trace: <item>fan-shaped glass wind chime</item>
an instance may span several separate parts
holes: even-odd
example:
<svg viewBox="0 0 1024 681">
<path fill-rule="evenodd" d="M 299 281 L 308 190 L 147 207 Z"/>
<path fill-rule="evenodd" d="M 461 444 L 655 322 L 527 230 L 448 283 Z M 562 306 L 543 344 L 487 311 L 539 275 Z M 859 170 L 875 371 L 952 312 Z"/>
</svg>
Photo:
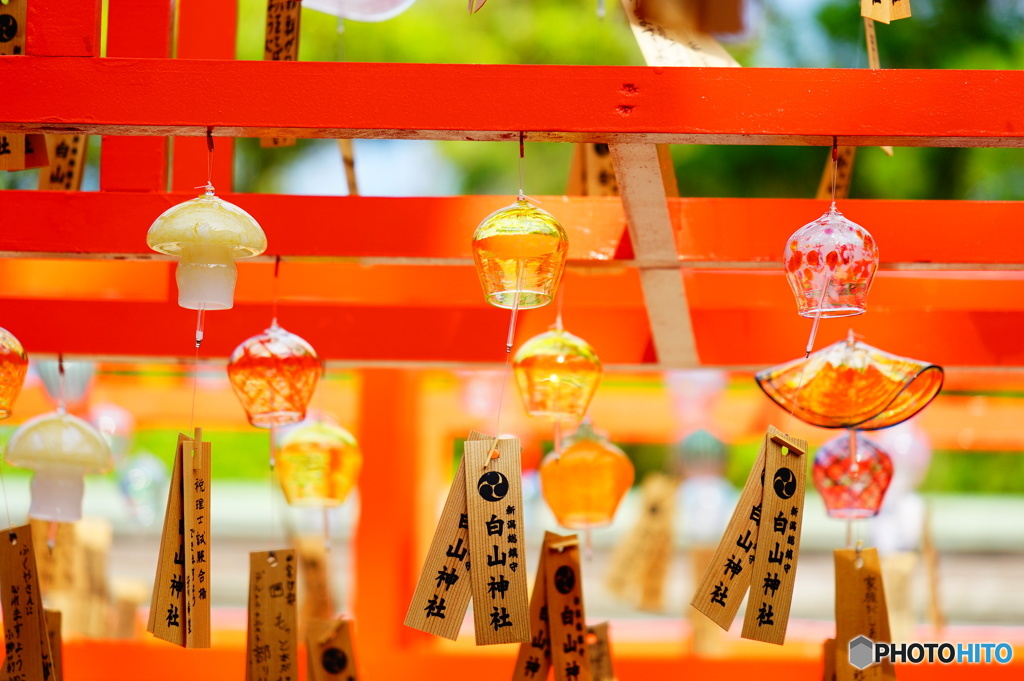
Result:
<svg viewBox="0 0 1024 681">
<path fill-rule="evenodd" d="M 871 517 L 878 513 L 893 473 L 891 459 L 881 446 L 861 435 L 859 431 L 885 429 L 904 422 L 924 409 L 940 392 L 944 377 L 944 369 L 931 363 L 891 354 L 855 339 L 851 331 L 847 338 L 805 357 L 759 372 L 754 379 L 772 400 L 808 424 L 826 428 L 847 428 L 848 432 L 829 441 L 816 454 L 813 471 L 814 483 L 823 497 L 830 517 L 848 520 Z"/>
</svg>

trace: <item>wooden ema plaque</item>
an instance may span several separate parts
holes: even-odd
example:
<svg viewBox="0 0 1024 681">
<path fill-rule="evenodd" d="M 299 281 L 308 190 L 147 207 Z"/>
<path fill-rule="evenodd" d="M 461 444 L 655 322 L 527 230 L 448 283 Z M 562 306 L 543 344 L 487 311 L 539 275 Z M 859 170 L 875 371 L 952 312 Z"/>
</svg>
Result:
<svg viewBox="0 0 1024 681">
<path fill-rule="evenodd" d="M 419 581 L 404 622 L 407 626 L 453 640 L 457 639 L 472 593 L 469 576 L 469 531 L 466 495 L 465 456 L 458 467 L 420 575 Z M 468 440 L 494 440 L 481 433 L 472 431 Z"/>
<path fill-rule="evenodd" d="M 785 639 L 799 554 L 805 486 L 807 442 L 790 438 L 770 425 L 765 443 L 765 458 L 763 496 L 747 609 L 742 634 L 744 638 L 782 645 Z"/>
<path fill-rule="evenodd" d="M 463 458 L 466 490 L 471 574 L 472 595 L 474 603 L 474 620 L 477 645 L 526 642 L 530 640 L 528 593 L 525 564 L 526 558 L 524 537 L 522 530 L 521 449 L 519 440 L 514 438 L 465 441 Z M 497 456 L 492 458 L 492 450 L 496 450 Z"/>
<path fill-rule="evenodd" d="M 83 134 L 69 134 L 67 135 L 46 135 L 46 144 L 49 160 L 47 167 L 40 169 L 38 181 L 38 189 L 43 190 L 68 191 L 80 191 L 85 169 L 88 143 L 88 136 Z"/>
<path fill-rule="evenodd" d="M 615 681 L 613 666 L 608 622 L 603 622 L 587 628 L 587 650 L 590 666 L 593 681 Z"/>
<path fill-rule="evenodd" d="M 836 640 L 832 638 L 824 640 L 823 647 L 823 666 L 822 681 L 837 681 L 836 670 Z"/>
<path fill-rule="evenodd" d="M 46 626 L 47 640 L 49 646 L 48 650 L 52 665 L 52 676 L 49 681 L 63 681 L 62 634 L 62 615 L 60 611 L 54 610 L 44 610 L 44 614 Z"/>
<path fill-rule="evenodd" d="M 653 66 L 728 67 L 739 67 L 738 63 L 710 34 L 702 32 L 698 26 L 698 8 L 695 0 L 668 1 L 664 0 L 621 0 L 635 37 L 647 64 Z"/>
<path fill-rule="evenodd" d="M 308 625 L 306 640 L 308 654 L 307 677 L 313 681 L 358 681 L 358 676 L 352 639 L 352 621 L 345 619 L 335 620 L 311 620 Z"/>
<path fill-rule="evenodd" d="M 47 165 L 45 135 L 0 132 L 0 170 L 15 171 Z M 26 33 L 27 23 L 26 18 L 28 0 L 7 0 L 0 5 L 0 55 L 25 55 Z"/>
<path fill-rule="evenodd" d="M 264 60 L 277 61 L 296 61 L 298 57 L 301 13 L 301 0 L 268 0 L 267 6 Z M 261 138 L 260 143 L 261 147 L 294 146 L 295 138 Z"/>
<path fill-rule="evenodd" d="M 579 540 L 573 535 L 567 538 L 549 543 L 544 549 L 547 609 L 551 641 L 551 663 L 556 681 L 591 681 L 592 677 L 587 653 L 585 616 L 582 589 L 582 576 L 579 560 Z"/>
<path fill-rule="evenodd" d="M 859 671 L 849 663 L 849 642 L 860 636 L 865 636 L 873 642 L 892 643 L 882 575 L 877 549 L 872 548 L 859 550 L 855 549 L 842 549 L 834 551 L 836 585 L 835 608 L 836 618 L 835 669 L 837 681 L 890 681 L 896 678 L 893 664 L 887 660 Z"/>
<path fill-rule="evenodd" d="M 183 434 L 179 434 L 160 546 L 160 550 L 147 629 L 159 638 L 188 648 L 208 648 L 210 644 L 210 566 L 210 443 L 202 441 L 202 431 L 197 427 L 194 440 Z"/>
<path fill-rule="evenodd" d="M 297 600 L 296 585 L 297 563 L 294 549 L 250 553 L 250 571 L 247 636 L 246 681 L 298 681 L 297 648 Z"/>
<path fill-rule="evenodd" d="M 766 437 L 749 475 L 722 539 L 698 586 L 691 605 L 725 630 L 729 629 L 750 584 L 754 553 L 761 516 Z"/>
<path fill-rule="evenodd" d="M 911 14 L 910 0 L 861 0 L 861 16 L 888 24 L 892 21 L 905 18 L 909 18 Z"/>
<path fill-rule="evenodd" d="M 6 654 L 3 664 L 3 681 L 48 681 L 51 675 L 52 658 L 37 573 L 35 555 L 33 548 L 31 526 L 25 525 L 8 530 L 0 539 L 0 586 Z"/>
<path fill-rule="evenodd" d="M 211 444 L 201 440 L 201 429 L 196 428 L 194 440 L 185 440 L 182 445 L 183 504 L 185 553 L 185 592 L 186 602 L 185 645 L 189 648 L 210 648 L 210 601 L 209 594 L 210 578 L 210 464 Z"/>
<path fill-rule="evenodd" d="M 671 557 L 675 494 L 678 487 L 678 480 L 658 472 L 646 475 L 641 485 L 640 515 L 633 529 L 614 550 L 611 565 L 606 581 L 609 590 L 613 593 L 636 602 L 641 610 L 658 612 L 663 608 L 665 578 Z"/>
<path fill-rule="evenodd" d="M 552 544 L 571 539 L 573 536 L 563 536 L 550 532 L 546 532 L 541 548 L 537 572 L 535 577 L 534 588 L 530 601 L 530 620 L 531 640 L 527 643 L 521 643 L 514 668 L 513 681 L 526 681 L 547 679 L 551 664 L 551 635 L 549 623 L 549 610 L 547 606 L 547 590 L 546 563 L 547 550 Z"/>
</svg>

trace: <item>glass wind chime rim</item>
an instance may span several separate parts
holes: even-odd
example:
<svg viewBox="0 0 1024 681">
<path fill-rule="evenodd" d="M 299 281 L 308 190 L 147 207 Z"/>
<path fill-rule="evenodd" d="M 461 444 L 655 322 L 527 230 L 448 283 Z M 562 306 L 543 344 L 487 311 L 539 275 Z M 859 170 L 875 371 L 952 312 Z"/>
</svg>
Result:
<svg viewBox="0 0 1024 681">
<path fill-rule="evenodd" d="M 860 431 L 882 430 L 899 424 L 913 417 L 930 404 L 940 393 L 944 383 L 944 369 L 939 365 L 925 361 L 901 356 L 874 347 L 859 340 L 844 339 L 814 352 L 807 358 L 799 358 L 755 373 L 755 382 L 768 397 L 780 407 L 810 425 L 831 429 L 854 429 Z M 819 413 L 809 410 L 806 401 L 799 400 L 799 392 L 792 399 L 783 393 L 784 383 L 773 380 L 791 372 L 798 376 L 806 369 L 801 365 L 821 364 L 819 372 L 811 373 L 804 379 L 802 388 L 806 389 L 807 385 L 822 371 L 840 366 L 834 363 L 826 356 L 838 346 L 845 346 L 844 359 L 854 353 L 862 353 L 868 361 L 872 355 L 916 365 L 916 370 L 902 377 L 889 377 L 895 382 L 899 382 L 900 386 L 878 410 L 863 417 L 841 420 L 833 414 Z M 907 391 L 921 379 L 930 376 L 934 384 L 924 394 L 928 397 L 918 403 L 910 404 L 896 414 L 886 418 L 882 418 Z M 862 366 L 867 367 L 867 360 L 862 362 Z"/>
</svg>

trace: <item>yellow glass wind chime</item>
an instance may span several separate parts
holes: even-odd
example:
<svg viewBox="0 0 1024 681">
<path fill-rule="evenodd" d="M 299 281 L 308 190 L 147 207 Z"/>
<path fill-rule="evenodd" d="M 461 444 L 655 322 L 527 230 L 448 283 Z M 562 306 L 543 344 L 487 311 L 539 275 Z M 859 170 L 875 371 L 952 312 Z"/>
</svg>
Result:
<svg viewBox="0 0 1024 681">
<path fill-rule="evenodd" d="M 770 426 L 724 535 L 690 604 L 727 631 L 731 624 L 748 589 L 750 593 L 742 633 L 742 637 L 781 645 L 785 639 L 798 561 L 804 507 L 807 443 Z M 833 144 L 833 193 L 831 206 L 821 217 L 797 230 L 787 242 L 783 259 L 786 276 L 795 296 L 799 315 L 813 319 L 804 357 L 810 357 L 821 319 L 859 315 L 866 311 L 866 300 L 878 263 L 878 248 L 868 230 L 844 217 L 837 209 L 834 194 L 838 146 Z M 793 402 L 794 411 L 804 379 L 801 375 Z M 792 424 L 792 410 L 785 430 Z"/>
</svg>

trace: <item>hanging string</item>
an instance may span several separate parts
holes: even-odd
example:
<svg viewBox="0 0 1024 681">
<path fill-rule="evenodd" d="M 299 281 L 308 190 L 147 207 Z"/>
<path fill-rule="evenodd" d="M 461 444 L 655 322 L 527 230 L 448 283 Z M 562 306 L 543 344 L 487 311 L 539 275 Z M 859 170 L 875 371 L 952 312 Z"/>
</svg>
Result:
<svg viewBox="0 0 1024 681">
<path fill-rule="evenodd" d="M 832 176 L 831 199 L 831 208 L 835 210 L 837 180 L 838 164 L 838 141 L 836 136 L 834 136 L 831 156 L 832 160 Z"/>
<path fill-rule="evenodd" d="M 270 517 L 269 540 L 272 547 L 274 543 L 277 518 L 276 508 L 277 504 L 277 499 L 275 485 L 276 446 L 276 425 L 271 425 L 269 429 L 269 467 Z M 274 554 L 273 550 L 270 551 L 272 557 Z"/>
<path fill-rule="evenodd" d="M 525 163 L 525 134 L 521 131 L 519 135 L 519 185 L 518 200 L 525 200 L 524 187 Z"/>
<path fill-rule="evenodd" d="M 200 348 L 204 335 L 204 310 L 199 308 L 197 316 L 197 321 L 195 341 L 195 354 L 193 360 L 192 372 L 193 376 L 193 387 L 191 400 L 189 432 L 193 432 L 196 402 L 197 398 L 198 372 L 198 368 Z"/>
<path fill-rule="evenodd" d="M 509 375 L 511 371 L 511 354 L 520 302 L 520 295 L 524 273 L 520 262 L 516 260 L 516 285 L 511 313 L 509 326 L 505 349 L 506 353 L 495 423 L 495 435 L 491 443 L 492 453 L 485 463 L 485 467 L 495 458 L 497 441 L 501 434 L 501 419 L 505 394 Z"/>
<path fill-rule="evenodd" d="M 214 191 L 214 187 L 212 182 L 214 155 L 214 142 L 212 132 L 212 127 L 207 127 L 208 169 L 208 181 L 206 187 L 207 194 L 212 194 Z"/>
<path fill-rule="evenodd" d="M 820 296 L 805 351 L 805 360 L 801 368 L 796 393 L 795 393 L 792 406 L 788 416 L 785 432 L 788 436 L 792 423 L 793 417 L 798 405 L 801 391 L 804 383 L 804 379 L 809 357 L 812 352 L 823 308 L 824 301 L 832 282 L 832 276 L 830 275 L 823 288 Z"/>
<path fill-rule="evenodd" d="M 276 255 L 273 259 L 273 302 L 270 311 L 270 327 L 278 326 L 278 296 L 281 291 L 280 285 L 281 263 L 281 255 Z"/>
</svg>

